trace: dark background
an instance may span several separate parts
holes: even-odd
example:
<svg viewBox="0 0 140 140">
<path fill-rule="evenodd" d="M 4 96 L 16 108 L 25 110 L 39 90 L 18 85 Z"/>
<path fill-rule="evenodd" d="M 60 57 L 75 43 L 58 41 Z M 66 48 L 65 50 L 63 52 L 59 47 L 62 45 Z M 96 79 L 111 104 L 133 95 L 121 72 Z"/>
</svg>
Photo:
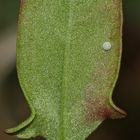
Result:
<svg viewBox="0 0 140 140">
<path fill-rule="evenodd" d="M 116 104 L 127 112 L 128 116 L 124 119 L 118 120 L 107 120 L 102 123 L 96 131 L 87 138 L 87 140 L 126 140 L 139 139 L 140 131 L 140 0 L 123 0 L 124 17 L 123 38 L 123 52 L 121 68 L 119 78 L 113 95 L 113 99 Z M 21 91 L 17 78 L 15 64 L 15 58 L 16 38 L 17 22 L 20 0 L 0 0 L 0 140 L 20 140 L 12 136 L 5 134 L 4 131 L 7 128 L 14 126 L 28 117 L 30 112 L 27 104 Z M 39 137 L 33 140 L 42 140 L 44 139 Z"/>
</svg>

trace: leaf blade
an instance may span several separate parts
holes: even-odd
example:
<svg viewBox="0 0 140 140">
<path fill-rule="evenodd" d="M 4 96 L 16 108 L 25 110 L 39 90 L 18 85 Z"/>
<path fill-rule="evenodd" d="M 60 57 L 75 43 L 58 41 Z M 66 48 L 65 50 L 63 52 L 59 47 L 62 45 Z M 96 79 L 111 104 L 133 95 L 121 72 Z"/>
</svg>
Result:
<svg viewBox="0 0 140 140">
<path fill-rule="evenodd" d="M 111 95 L 118 73 L 120 63 L 121 53 L 121 2 L 117 0 L 106 0 L 108 1 L 99 0 L 95 1 L 91 0 L 86 1 L 74 0 L 61 1 L 51 0 L 46 0 L 39 2 L 36 0 L 26 0 L 24 3 L 19 26 L 20 30 L 17 47 L 17 64 L 19 79 L 25 95 L 29 103 L 35 110 L 36 116 L 32 122 L 28 127 L 20 131 L 17 135 L 22 138 L 33 137 L 37 135 L 41 135 L 51 140 L 55 139 L 62 140 L 72 139 L 80 140 L 86 138 L 106 117 L 114 117 L 126 114 L 124 112 L 118 113 L 119 111 L 111 101 Z M 105 52 L 102 48 L 103 43 L 107 41 L 111 42 L 112 46 L 111 50 Z M 117 110 L 113 112 L 113 108 Z"/>
</svg>

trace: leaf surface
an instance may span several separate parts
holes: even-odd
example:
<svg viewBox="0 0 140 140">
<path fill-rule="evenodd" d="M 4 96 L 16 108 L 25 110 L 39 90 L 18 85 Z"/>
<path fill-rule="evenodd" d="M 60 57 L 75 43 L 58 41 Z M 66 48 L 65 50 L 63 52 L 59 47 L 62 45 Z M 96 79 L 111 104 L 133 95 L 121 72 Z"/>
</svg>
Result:
<svg viewBox="0 0 140 140">
<path fill-rule="evenodd" d="M 40 135 L 50 140 L 83 140 L 94 130 L 98 127 L 101 122 L 107 118 L 120 118 L 124 116 L 125 112 L 115 106 L 112 101 L 111 96 L 118 74 L 121 56 L 122 8 L 121 0 L 39 0 L 22 0 L 22 5 L 20 14 L 18 40 L 17 45 L 17 67 L 19 79 L 22 89 L 31 109 L 31 115 L 27 120 L 16 127 L 7 130 L 8 133 L 13 133 L 21 138 L 28 138 Z M 106 41 L 111 44 L 111 49 L 106 50 L 102 47 L 108 47 L 103 45 Z"/>
</svg>

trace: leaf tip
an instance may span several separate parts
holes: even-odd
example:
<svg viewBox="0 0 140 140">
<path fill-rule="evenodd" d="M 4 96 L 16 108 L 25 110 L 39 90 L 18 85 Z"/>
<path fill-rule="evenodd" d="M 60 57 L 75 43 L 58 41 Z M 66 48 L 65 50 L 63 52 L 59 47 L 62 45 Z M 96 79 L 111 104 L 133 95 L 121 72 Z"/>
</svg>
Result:
<svg viewBox="0 0 140 140">
<path fill-rule="evenodd" d="M 127 115 L 127 113 L 123 110 L 115 105 L 112 100 L 111 98 L 110 100 L 110 104 L 114 111 L 114 112 L 111 117 L 113 119 L 121 118 L 125 118 Z"/>
</svg>

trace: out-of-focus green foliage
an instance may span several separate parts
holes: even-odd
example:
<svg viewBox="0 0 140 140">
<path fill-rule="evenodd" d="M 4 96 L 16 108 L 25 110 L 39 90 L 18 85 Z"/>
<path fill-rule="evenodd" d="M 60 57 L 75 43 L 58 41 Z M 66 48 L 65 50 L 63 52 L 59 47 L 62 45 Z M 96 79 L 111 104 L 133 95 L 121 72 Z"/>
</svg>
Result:
<svg viewBox="0 0 140 140">
<path fill-rule="evenodd" d="M 15 18 L 16 18 L 18 17 L 18 13 L 17 15 L 19 8 L 18 9 L 19 4 L 19 0 L 0 0 L 0 29 L 1 29 L 9 25 L 13 22 L 15 22 Z"/>
<path fill-rule="evenodd" d="M 126 16 L 125 21 L 125 22 L 136 23 L 140 23 L 140 13 L 139 15 L 140 11 L 139 8 L 140 10 L 139 6 L 140 8 L 140 0 L 123 0 L 124 5 L 123 3 L 123 5 L 125 13 L 125 18 Z"/>
</svg>

